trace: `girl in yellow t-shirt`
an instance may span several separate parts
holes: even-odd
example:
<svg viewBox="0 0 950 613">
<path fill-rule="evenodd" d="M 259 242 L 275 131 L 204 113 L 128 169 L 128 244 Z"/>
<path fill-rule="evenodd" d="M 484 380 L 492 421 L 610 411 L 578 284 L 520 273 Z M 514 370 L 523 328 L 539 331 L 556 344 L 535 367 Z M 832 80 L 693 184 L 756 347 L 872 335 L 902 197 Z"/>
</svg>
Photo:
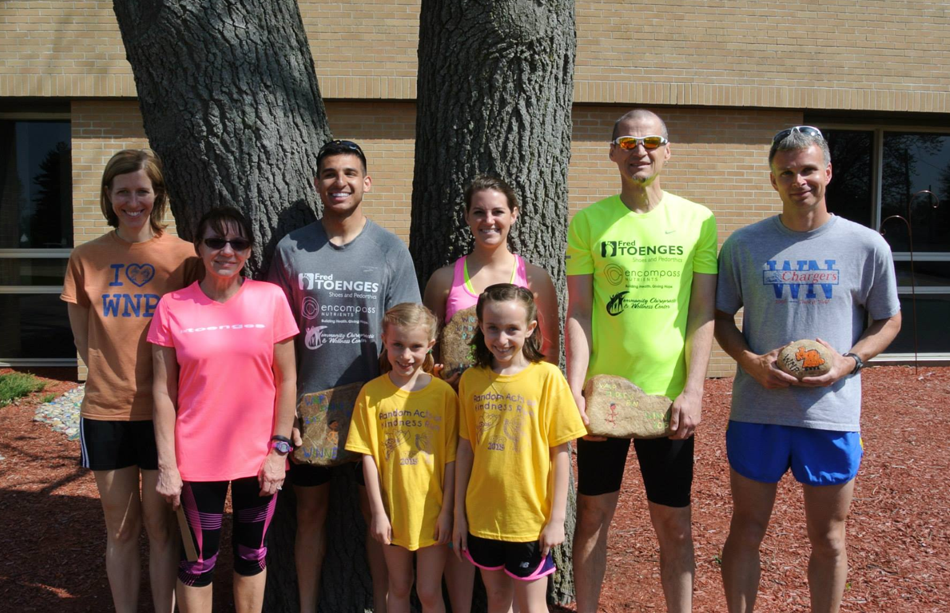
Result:
<svg viewBox="0 0 950 613">
<path fill-rule="evenodd" d="M 489 613 L 507 612 L 514 597 L 522 613 L 546 612 L 546 576 L 556 571 L 550 550 L 564 541 L 564 525 L 570 466 L 567 443 L 587 434 L 566 381 L 557 367 L 542 360 L 534 299 L 530 291 L 511 284 L 490 285 L 479 297 L 477 305 L 478 330 L 473 341 L 476 365 L 463 373 L 459 388 L 461 408 L 456 472 L 457 482 L 453 536 L 454 550 L 480 568 L 489 599 Z"/>
<path fill-rule="evenodd" d="M 371 536 L 384 545 L 394 545 L 383 549 L 389 576 L 388 610 L 392 613 L 408 613 L 410 593 L 413 584 L 412 555 L 417 554 L 418 577 L 416 589 L 425 613 L 440 613 L 445 611 L 441 585 L 451 535 L 456 455 L 458 399 L 451 385 L 431 375 L 434 364 L 431 349 L 436 340 L 437 320 L 430 310 L 419 304 L 402 303 L 388 310 L 382 320 L 382 338 L 384 349 L 380 357 L 381 375 L 364 386 L 355 407 L 345 449 L 363 454 L 362 464 L 371 511 Z"/>
</svg>

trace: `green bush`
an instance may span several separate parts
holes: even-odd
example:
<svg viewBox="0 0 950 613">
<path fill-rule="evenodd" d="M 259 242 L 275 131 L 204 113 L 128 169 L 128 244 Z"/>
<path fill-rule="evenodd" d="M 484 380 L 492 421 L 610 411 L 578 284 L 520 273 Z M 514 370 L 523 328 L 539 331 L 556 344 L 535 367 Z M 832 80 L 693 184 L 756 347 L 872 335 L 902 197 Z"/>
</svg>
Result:
<svg viewBox="0 0 950 613">
<path fill-rule="evenodd" d="M 13 372 L 0 375 L 0 406 L 5 406 L 11 403 L 15 399 L 26 396 L 32 393 L 42 391 L 47 385 L 32 374 Z"/>
</svg>

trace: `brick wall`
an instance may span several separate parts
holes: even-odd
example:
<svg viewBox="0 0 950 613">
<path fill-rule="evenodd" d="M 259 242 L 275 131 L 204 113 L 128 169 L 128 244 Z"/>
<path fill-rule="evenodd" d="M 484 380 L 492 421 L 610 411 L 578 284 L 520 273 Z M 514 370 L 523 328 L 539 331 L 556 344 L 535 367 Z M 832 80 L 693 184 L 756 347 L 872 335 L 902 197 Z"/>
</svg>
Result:
<svg viewBox="0 0 950 613">
<path fill-rule="evenodd" d="M 575 79 L 575 101 L 586 103 L 628 103 L 714 106 L 950 112 L 950 11 L 946 4 L 921 0 L 825 1 L 808 0 L 787 7 L 759 0 L 675 0 L 631 4 L 623 0 L 577 0 L 578 49 Z M 0 96 L 133 97 L 135 88 L 109 0 L 6 0 L 0 4 Z M 299 1 L 323 94 L 326 98 L 414 100 L 419 0 L 361 0 L 345 3 L 324 0 Z"/>
</svg>

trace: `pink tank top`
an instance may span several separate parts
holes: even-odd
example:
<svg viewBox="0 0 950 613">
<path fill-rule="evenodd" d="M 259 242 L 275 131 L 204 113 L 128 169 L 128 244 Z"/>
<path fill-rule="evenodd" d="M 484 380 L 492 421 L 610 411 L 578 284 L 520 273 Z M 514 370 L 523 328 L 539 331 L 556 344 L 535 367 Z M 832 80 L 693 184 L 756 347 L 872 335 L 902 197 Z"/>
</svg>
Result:
<svg viewBox="0 0 950 613">
<path fill-rule="evenodd" d="M 477 305 L 478 295 L 472 292 L 465 279 L 465 262 L 467 255 L 455 261 L 453 280 L 446 302 L 444 322 L 449 322 L 454 314 L 459 311 Z M 511 283 L 521 287 L 528 287 L 525 262 L 521 256 L 515 254 L 516 264 Z"/>
</svg>

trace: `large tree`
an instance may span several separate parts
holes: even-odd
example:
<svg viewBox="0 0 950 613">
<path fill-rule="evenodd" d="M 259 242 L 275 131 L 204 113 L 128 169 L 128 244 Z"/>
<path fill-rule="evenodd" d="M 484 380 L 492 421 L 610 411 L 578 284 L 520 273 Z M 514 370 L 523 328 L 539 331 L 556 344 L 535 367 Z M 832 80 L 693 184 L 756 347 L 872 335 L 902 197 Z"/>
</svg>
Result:
<svg viewBox="0 0 950 613">
<path fill-rule="evenodd" d="M 473 240 L 463 220 L 463 192 L 476 173 L 492 173 L 511 183 L 521 201 L 521 214 L 510 235 L 514 249 L 531 262 L 548 269 L 564 303 L 564 253 L 568 220 L 567 170 L 570 159 L 575 43 L 574 0 L 421 0 L 417 118 L 410 247 L 422 286 L 433 271 L 470 252 Z M 572 593 L 569 547 L 575 513 L 569 511 L 568 543 L 557 550 L 559 572 L 555 578 L 551 598 L 561 604 L 571 601 Z"/>
<path fill-rule="evenodd" d="M 191 239 L 201 214 L 214 206 L 231 205 L 242 209 L 250 218 L 261 249 L 256 250 L 250 265 L 253 272 L 264 272 L 277 241 L 288 232 L 316 219 L 320 205 L 310 182 L 315 173 L 318 149 L 331 136 L 300 11 L 296 0 L 243 0 L 239 2 L 215 2 L 211 0 L 115 0 L 114 8 L 136 84 L 145 129 L 150 144 L 162 157 L 179 234 Z M 371 608 L 372 590 L 363 552 L 364 530 L 353 482 L 336 474 L 331 485 L 332 501 L 327 525 L 330 536 L 322 583 L 321 611 L 357 611 Z M 292 488 L 284 488 L 270 534 L 265 611 L 298 611 L 294 561 L 295 505 Z"/>
</svg>

